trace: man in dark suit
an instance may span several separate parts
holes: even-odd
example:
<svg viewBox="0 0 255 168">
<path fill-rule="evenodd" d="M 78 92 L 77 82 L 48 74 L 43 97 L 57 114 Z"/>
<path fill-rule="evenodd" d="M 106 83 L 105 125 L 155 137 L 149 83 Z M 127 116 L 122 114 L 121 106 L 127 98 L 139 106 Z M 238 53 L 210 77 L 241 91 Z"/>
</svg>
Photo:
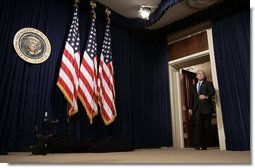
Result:
<svg viewBox="0 0 255 168">
<path fill-rule="evenodd" d="M 196 74 L 196 78 L 198 79 L 198 82 L 192 86 L 192 90 L 190 102 L 189 107 L 189 115 L 191 115 L 193 120 L 193 142 L 194 148 L 198 150 L 202 149 L 203 150 L 207 150 L 208 141 L 210 130 L 213 107 L 212 97 L 214 96 L 215 92 L 215 90 L 212 82 L 206 80 L 205 72 L 202 70 L 198 70 Z"/>
</svg>

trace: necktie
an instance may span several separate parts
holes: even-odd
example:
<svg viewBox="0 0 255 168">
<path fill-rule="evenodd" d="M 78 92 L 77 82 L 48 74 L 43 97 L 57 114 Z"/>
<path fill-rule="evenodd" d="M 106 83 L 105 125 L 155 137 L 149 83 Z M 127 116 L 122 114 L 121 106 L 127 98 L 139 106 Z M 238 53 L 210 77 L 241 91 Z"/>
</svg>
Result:
<svg viewBox="0 0 255 168">
<path fill-rule="evenodd" d="M 198 94 L 199 93 L 201 85 L 201 81 L 199 81 L 198 84 L 197 89 Z"/>
</svg>

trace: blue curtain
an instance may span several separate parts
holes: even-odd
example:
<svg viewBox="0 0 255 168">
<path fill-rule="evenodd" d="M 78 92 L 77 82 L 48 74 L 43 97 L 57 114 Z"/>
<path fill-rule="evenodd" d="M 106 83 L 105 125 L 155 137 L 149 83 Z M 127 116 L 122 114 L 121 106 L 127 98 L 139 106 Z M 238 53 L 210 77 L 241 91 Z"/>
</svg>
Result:
<svg viewBox="0 0 255 168">
<path fill-rule="evenodd" d="M 166 39 L 157 39 L 158 35 L 157 33 L 147 32 L 146 31 L 140 32 L 140 31 L 132 34 L 132 39 L 130 63 L 131 79 L 131 95 L 132 93 L 131 105 L 133 113 L 133 125 L 140 125 L 133 130 L 134 136 L 134 142 L 137 146 L 152 147 L 159 147 L 159 144 L 165 144 L 162 146 L 168 146 L 169 142 L 172 144 L 172 139 L 171 128 L 164 123 L 171 124 L 169 119 L 171 118 L 170 113 L 166 113 L 165 111 L 170 111 L 170 106 L 166 106 L 170 100 L 169 98 L 168 65 L 168 61 L 167 57 L 161 57 L 161 55 L 167 55 L 167 45 Z M 157 143 L 159 141 L 162 143 Z"/>
<path fill-rule="evenodd" d="M 87 141 L 102 138 L 108 136 L 113 136 L 121 138 L 131 143 L 137 148 L 168 146 L 172 146 L 171 131 L 171 126 L 167 60 L 167 46 L 166 41 L 147 34 L 144 36 L 137 32 L 138 30 L 126 28 L 118 23 L 118 19 L 114 18 L 112 24 L 112 41 L 113 61 L 115 73 L 116 99 L 116 104 L 118 116 L 114 122 L 108 126 L 104 125 L 100 115 L 95 118 L 94 123 L 90 126 L 88 118 L 80 102 L 79 105 L 79 112 L 67 122 L 66 109 L 67 104 L 61 92 L 56 85 L 62 54 L 73 13 L 73 5 L 71 0 L 45 0 L 41 1 L 21 0 L 0 1 L 0 74 L 1 78 L 0 87 L 0 154 L 6 154 L 10 151 L 18 151 L 33 144 L 35 127 L 38 126 L 38 131 L 42 133 L 42 123 L 44 112 L 47 111 L 50 119 L 58 119 L 61 123 L 54 129 L 55 133 L 65 132 L 70 134 L 78 140 Z M 32 27 L 40 30 L 47 36 L 51 44 L 52 50 L 49 58 L 43 64 L 31 64 L 24 61 L 16 54 L 13 45 L 13 38 L 17 31 L 25 27 Z M 90 12 L 89 1 L 82 1 L 79 9 L 81 44 L 81 50 L 83 53 L 85 47 L 90 21 Z M 98 55 L 100 54 L 103 38 L 105 26 L 105 15 L 103 15 L 104 9 L 100 7 L 96 9 L 98 15 L 97 19 Z"/>
<path fill-rule="evenodd" d="M 250 150 L 250 80 L 250 13 L 249 9 L 231 16 L 228 16 L 223 19 L 213 21 L 212 26 L 217 72 L 221 102 L 224 127 L 226 138 L 226 146 L 228 150 Z"/>
</svg>

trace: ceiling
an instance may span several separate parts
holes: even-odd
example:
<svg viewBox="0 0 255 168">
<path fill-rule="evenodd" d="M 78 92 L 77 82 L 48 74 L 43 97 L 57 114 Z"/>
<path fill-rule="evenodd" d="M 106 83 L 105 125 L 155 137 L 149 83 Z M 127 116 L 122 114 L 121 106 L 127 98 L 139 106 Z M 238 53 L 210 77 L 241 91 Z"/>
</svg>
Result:
<svg viewBox="0 0 255 168">
<path fill-rule="evenodd" d="M 168 8 L 159 20 L 156 23 L 146 28 L 151 29 L 158 29 L 168 25 L 176 21 L 184 18 L 195 13 L 205 9 L 222 1 L 222 0 L 171 0 L 173 1 L 178 1 L 181 2 Z M 147 6 L 151 8 L 152 13 L 156 11 L 160 4 L 162 0 L 95 0 L 98 2 L 109 8 L 115 12 L 127 18 L 139 18 L 139 14 L 138 12 L 141 6 Z M 208 78 L 211 78 L 210 61 L 209 56 L 194 60 L 187 63 L 179 64 L 179 69 L 184 69 L 196 73 L 196 70 L 203 69 L 207 75 Z"/>
<path fill-rule="evenodd" d="M 162 0 L 95 0 L 98 2 L 108 7 L 114 11 L 125 17 L 130 18 L 138 18 L 138 12 L 141 6 L 150 6 L 153 12 L 156 8 L 157 8 L 161 1 Z"/>
<path fill-rule="evenodd" d="M 146 28 L 151 29 L 158 29 L 170 24 L 178 20 L 188 16 L 192 14 L 205 9 L 211 6 L 216 4 L 223 0 L 173 0 L 171 1 L 180 2 L 175 5 L 169 7 L 158 21 L 152 25 Z M 125 17 L 130 18 L 139 18 L 138 13 L 139 10 L 141 6 L 146 6 L 151 8 L 152 13 L 157 9 L 161 2 L 161 0 L 95 0 L 98 2 L 109 8 L 119 14 Z"/>
</svg>

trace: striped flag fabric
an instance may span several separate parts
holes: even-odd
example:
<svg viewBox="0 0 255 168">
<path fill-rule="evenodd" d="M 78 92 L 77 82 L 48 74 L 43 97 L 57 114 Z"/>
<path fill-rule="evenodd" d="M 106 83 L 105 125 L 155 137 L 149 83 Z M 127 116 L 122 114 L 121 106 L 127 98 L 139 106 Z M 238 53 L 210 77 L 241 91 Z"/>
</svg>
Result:
<svg viewBox="0 0 255 168">
<path fill-rule="evenodd" d="M 79 6 L 75 5 L 74 12 L 72 20 L 72 23 L 69 30 L 68 36 L 62 56 L 62 60 L 59 72 L 58 80 L 57 81 L 57 85 L 63 93 L 68 103 L 68 113 L 69 117 L 73 115 L 78 112 L 78 103 L 77 105 L 78 97 L 78 77 L 79 73 L 80 57 L 80 43 L 79 24 L 78 11 L 78 7 Z"/>
<path fill-rule="evenodd" d="M 102 50 L 100 57 L 100 61 L 98 73 L 98 80 L 99 100 L 100 110 L 103 120 L 106 125 L 108 125 L 113 122 L 116 116 L 117 116 L 115 104 L 115 94 L 114 77 L 114 73 L 112 56 L 111 43 L 110 21 L 108 17 L 108 21 L 106 27 Z"/>
<path fill-rule="evenodd" d="M 98 60 L 97 53 L 97 47 L 96 26 L 96 19 L 94 9 L 93 7 L 92 14 L 92 19 L 88 36 L 88 38 L 85 51 L 84 52 L 81 65 L 80 67 L 79 82 L 78 96 L 83 105 L 90 120 L 91 125 L 93 121 L 93 117 L 97 115 L 98 114 L 98 110 L 97 103 L 98 102 L 97 95 L 97 58 Z"/>
</svg>

